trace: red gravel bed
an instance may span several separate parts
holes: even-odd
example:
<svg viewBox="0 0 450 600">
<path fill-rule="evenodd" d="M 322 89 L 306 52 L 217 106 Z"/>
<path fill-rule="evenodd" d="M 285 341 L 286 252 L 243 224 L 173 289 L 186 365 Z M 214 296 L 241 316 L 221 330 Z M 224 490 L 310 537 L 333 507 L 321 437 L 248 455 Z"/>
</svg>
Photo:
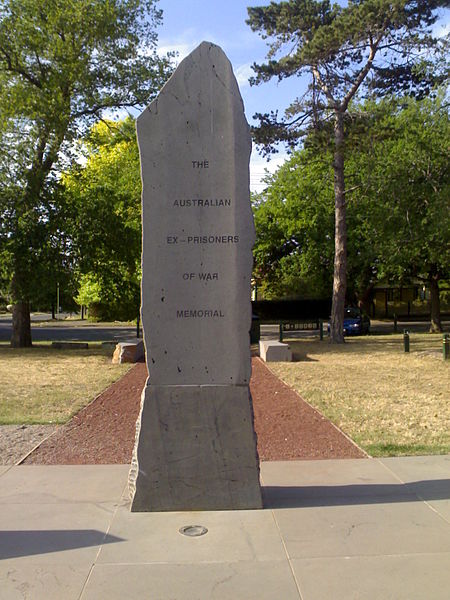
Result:
<svg viewBox="0 0 450 600">
<path fill-rule="evenodd" d="M 77 414 L 70 422 L 60 428 L 24 460 L 23 464 L 125 464 L 130 463 L 135 435 L 135 425 L 140 406 L 140 396 L 147 377 L 146 363 L 138 363 L 124 376 L 101 394 L 91 403 Z M 253 358 L 250 388 L 252 394 L 259 455 L 260 459 L 266 461 L 302 459 L 361 458 L 366 455 L 323 416 L 308 404 L 294 391 L 277 378 L 259 358 Z"/>
<path fill-rule="evenodd" d="M 261 460 L 272 461 L 281 460 L 359 458 L 366 457 L 365 453 L 361 450 L 323 415 L 309 405 L 293 390 L 272 373 L 261 359 L 255 358 L 252 363 L 252 377 L 250 386 L 252 395 L 259 454 Z"/>
</svg>

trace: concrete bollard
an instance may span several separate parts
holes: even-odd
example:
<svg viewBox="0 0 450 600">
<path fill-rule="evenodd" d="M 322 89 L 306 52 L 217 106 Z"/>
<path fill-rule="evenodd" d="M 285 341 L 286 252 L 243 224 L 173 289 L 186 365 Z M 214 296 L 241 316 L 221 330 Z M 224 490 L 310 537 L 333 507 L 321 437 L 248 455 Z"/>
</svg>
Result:
<svg viewBox="0 0 450 600">
<path fill-rule="evenodd" d="M 450 355 L 450 339 L 449 334 L 444 334 L 443 337 L 443 360 L 445 360 L 449 359 Z"/>
</svg>

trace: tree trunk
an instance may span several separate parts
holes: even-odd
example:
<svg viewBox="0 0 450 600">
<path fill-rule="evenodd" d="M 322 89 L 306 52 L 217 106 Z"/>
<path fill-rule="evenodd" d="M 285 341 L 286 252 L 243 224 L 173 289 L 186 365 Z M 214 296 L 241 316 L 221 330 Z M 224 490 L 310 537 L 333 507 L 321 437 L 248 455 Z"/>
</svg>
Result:
<svg viewBox="0 0 450 600">
<path fill-rule="evenodd" d="M 333 166 L 334 170 L 335 214 L 335 248 L 332 305 L 330 329 L 330 341 L 333 343 L 344 343 L 343 326 L 347 280 L 346 282 L 347 259 L 347 238 L 344 171 L 344 128 L 343 113 L 336 110 L 335 115 L 335 146 Z"/>
<path fill-rule="evenodd" d="M 359 299 L 359 307 L 363 309 L 370 316 L 370 311 L 373 300 L 373 293 L 374 283 L 367 284 L 362 293 L 358 295 Z"/>
<path fill-rule="evenodd" d="M 438 279 L 437 275 L 432 275 L 429 280 L 430 284 L 430 306 L 431 320 L 429 332 L 434 333 L 442 332 L 442 327 L 440 313 L 440 299 Z"/>
<path fill-rule="evenodd" d="M 30 309 L 29 302 L 21 301 L 13 305 L 12 316 L 12 329 L 11 346 L 20 348 L 32 346 L 31 330 Z"/>
</svg>

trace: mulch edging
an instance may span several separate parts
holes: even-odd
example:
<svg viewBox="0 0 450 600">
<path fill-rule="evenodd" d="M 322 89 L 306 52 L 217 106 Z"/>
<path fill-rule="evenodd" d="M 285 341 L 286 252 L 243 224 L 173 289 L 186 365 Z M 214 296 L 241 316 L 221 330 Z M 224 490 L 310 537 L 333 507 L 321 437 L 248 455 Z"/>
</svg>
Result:
<svg viewBox="0 0 450 600">
<path fill-rule="evenodd" d="M 264 461 L 351 458 L 363 458 L 367 456 L 329 421 L 270 371 L 261 359 L 253 357 L 250 387 L 253 403 L 259 458 Z M 82 410 L 68 423 L 60 428 L 24 460 L 22 464 L 130 464 L 135 436 L 135 426 L 140 407 L 140 396 L 147 377 L 146 363 L 138 363 L 127 373 Z"/>
</svg>

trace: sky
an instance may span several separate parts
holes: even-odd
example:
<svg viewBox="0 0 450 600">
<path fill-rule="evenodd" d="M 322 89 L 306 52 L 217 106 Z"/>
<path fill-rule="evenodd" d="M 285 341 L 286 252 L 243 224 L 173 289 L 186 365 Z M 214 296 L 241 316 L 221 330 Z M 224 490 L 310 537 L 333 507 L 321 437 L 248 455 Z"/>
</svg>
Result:
<svg viewBox="0 0 450 600">
<path fill-rule="evenodd" d="M 252 118 L 255 113 L 279 109 L 281 114 L 293 99 L 297 96 L 300 83 L 298 79 L 287 80 L 278 85 L 275 81 L 251 87 L 247 81 L 253 73 L 251 66 L 254 62 L 259 63 L 264 62 L 268 48 L 266 43 L 244 23 L 247 18 L 247 6 L 258 6 L 269 4 L 268 0 L 257 0 L 254 4 L 249 0 L 159 0 L 158 7 L 163 10 L 163 22 L 158 31 L 158 53 L 176 50 L 179 54 L 178 62 L 188 54 L 203 41 L 208 41 L 219 45 L 230 60 L 242 95 L 247 121 L 251 124 L 257 124 Z M 268 161 L 258 154 L 257 147 L 253 147 L 250 166 L 250 186 L 252 191 L 262 191 L 264 186 L 260 179 L 268 168 L 271 173 L 288 157 L 283 150 Z"/>
<path fill-rule="evenodd" d="M 269 0 L 173 0 L 159 0 L 158 6 L 163 12 L 163 22 L 158 31 L 158 53 L 176 50 L 179 54 L 178 62 L 204 41 L 212 42 L 220 46 L 230 60 L 239 85 L 244 104 L 247 121 L 251 124 L 256 124 L 252 117 L 257 112 L 265 113 L 278 109 L 280 116 L 293 100 L 303 92 L 304 84 L 298 77 L 291 77 L 279 83 L 275 80 L 251 87 L 247 81 L 253 73 L 251 66 L 255 62 L 259 64 L 265 61 L 268 48 L 267 42 L 251 30 L 245 22 L 248 17 L 247 6 L 261 6 L 270 4 Z M 264 188 L 261 178 L 267 169 L 272 172 L 287 159 L 287 155 L 283 149 L 267 162 L 254 146 L 250 163 L 250 186 L 252 191 L 259 192 Z M 446 16 L 436 28 L 435 32 L 440 35 L 449 30 L 450 19 L 447 11 Z"/>
</svg>

